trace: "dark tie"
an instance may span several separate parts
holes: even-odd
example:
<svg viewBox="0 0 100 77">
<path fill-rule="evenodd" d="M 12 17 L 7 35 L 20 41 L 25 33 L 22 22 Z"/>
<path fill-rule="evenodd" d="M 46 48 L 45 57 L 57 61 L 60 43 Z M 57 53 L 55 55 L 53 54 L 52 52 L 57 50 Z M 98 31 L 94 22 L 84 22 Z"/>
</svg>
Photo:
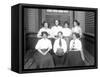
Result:
<svg viewBox="0 0 100 77">
<path fill-rule="evenodd" d="M 59 45 L 61 48 L 62 45 L 61 38 L 59 41 Z"/>
</svg>

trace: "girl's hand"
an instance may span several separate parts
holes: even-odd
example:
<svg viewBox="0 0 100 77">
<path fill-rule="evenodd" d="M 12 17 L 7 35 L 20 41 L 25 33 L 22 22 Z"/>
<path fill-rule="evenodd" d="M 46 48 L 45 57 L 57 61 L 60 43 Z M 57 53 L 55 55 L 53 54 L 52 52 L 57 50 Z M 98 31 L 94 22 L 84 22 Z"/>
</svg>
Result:
<svg viewBox="0 0 100 77">
<path fill-rule="evenodd" d="M 82 55 L 82 60 L 85 61 L 85 57 L 83 56 Z"/>
</svg>

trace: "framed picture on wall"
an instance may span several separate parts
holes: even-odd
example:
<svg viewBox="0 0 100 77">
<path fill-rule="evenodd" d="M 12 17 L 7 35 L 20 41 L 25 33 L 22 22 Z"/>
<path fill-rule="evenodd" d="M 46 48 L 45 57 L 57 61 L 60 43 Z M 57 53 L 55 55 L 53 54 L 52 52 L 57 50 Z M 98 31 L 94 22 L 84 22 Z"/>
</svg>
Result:
<svg viewBox="0 0 100 77">
<path fill-rule="evenodd" d="M 78 7 L 74 7 L 50 5 L 45 5 L 27 4 L 18 4 L 11 7 L 11 70 L 16 72 L 19 73 L 26 73 L 41 72 L 54 71 L 58 71 L 86 69 L 96 69 L 98 66 L 98 54 L 97 45 L 98 41 L 97 36 L 97 30 L 98 24 L 97 26 L 98 20 L 97 21 L 98 13 L 98 9 L 96 8 Z"/>
</svg>

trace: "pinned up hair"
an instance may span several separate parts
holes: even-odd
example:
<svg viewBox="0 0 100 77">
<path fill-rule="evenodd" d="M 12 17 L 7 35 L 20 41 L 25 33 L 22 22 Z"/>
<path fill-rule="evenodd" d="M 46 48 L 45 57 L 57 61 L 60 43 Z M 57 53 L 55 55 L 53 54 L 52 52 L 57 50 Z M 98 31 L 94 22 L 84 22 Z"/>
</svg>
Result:
<svg viewBox="0 0 100 77">
<path fill-rule="evenodd" d="M 50 35 L 45 31 L 44 30 L 41 34 L 42 37 L 44 33 L 45 35 L 46 33 L 46 36 Z"/>
<path fill-rule="evenodd" d="M 64 25 L 67 24 L 69 25 L 69 23 L 70 22 L 66 21 L 65 20 Z"/>
<path fill-rule="evenodd" d="M 43 27 L 45 23 L 47 23 L 49 28 L 49 23 L 47 21 L 43 21 L 42 25 Z"/>
<path fill-rule="evenodd" d="M 54 20 L 54 24 L 56 20 L 57 21 L 59 22 L 58 26 L 59 25 L 61 24 L 60 20 L 56 19 Z"/>
<path fill-rule="evenodd" d="M 75 32 L 73 34 L 77 37 L 75 38 L 80 38 L 80 34 Z"/>
<path fill-rule="evenodd" d="M 69 23 L 70 22 L 66 21 L 65 20 L 64 25 L 67 24 L 69 29 Z"/>
<path fill-rule="evenodd" d="M 79 21 L 75 20 L 73 21 L 76 22 L 78 26 L 80 25 Z"/>
<path fill-rule="evenodd" d="M 63 32 L 61 31 L 59 31 L 58 34 L 60 33 L 63 34 Z"/>
</svg>

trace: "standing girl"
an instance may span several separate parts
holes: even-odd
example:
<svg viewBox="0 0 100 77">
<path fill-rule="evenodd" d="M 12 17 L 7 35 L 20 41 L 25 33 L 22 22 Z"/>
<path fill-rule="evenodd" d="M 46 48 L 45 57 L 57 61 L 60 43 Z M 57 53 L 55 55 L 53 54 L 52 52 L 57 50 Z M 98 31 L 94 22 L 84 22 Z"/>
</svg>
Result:
<svg viewBox="0 0 100 77">
<path fill-rule="evenodd" d="M 71 39 L 72 31 L 69 27 L 69 23 L 66 21 L 64 22 L 63 35 L 64 37 L 68 46 L 67 48 L 69 51 L 69 44 Z"/>
<path fill-rule="evenodd" d="M 60 20 L 55 20 L 55 24 L 51 29 L 51 34 L 52 38 L 55 38 L 56 39 L 58 35 L 58 32 L 61 31 L 62 31 L 62 26 L 60 24 Z"/>
<path fill-rule="evenodd" d="M 51 33 L 50 28 L 49 30 L 49 25 L 45 20 L 43 23 L 43 26 L 39 31 L 37 35 L 38 38 L 42 38 L 41 33 L 42 35 L 43 30 L 44 31 L 48 33 L 48 37 L 46 38 L 49 38 Z"/>
<path fill-rule="evenodd" d="M 72 29 L 73 34 L 74 33 L 78 33 L 80 36 L 81 39 L 82 35 L 82 30 L 80 26 L 80 23 L 76 20 L 74 20 L 74 27 Z"/>
</svg>

